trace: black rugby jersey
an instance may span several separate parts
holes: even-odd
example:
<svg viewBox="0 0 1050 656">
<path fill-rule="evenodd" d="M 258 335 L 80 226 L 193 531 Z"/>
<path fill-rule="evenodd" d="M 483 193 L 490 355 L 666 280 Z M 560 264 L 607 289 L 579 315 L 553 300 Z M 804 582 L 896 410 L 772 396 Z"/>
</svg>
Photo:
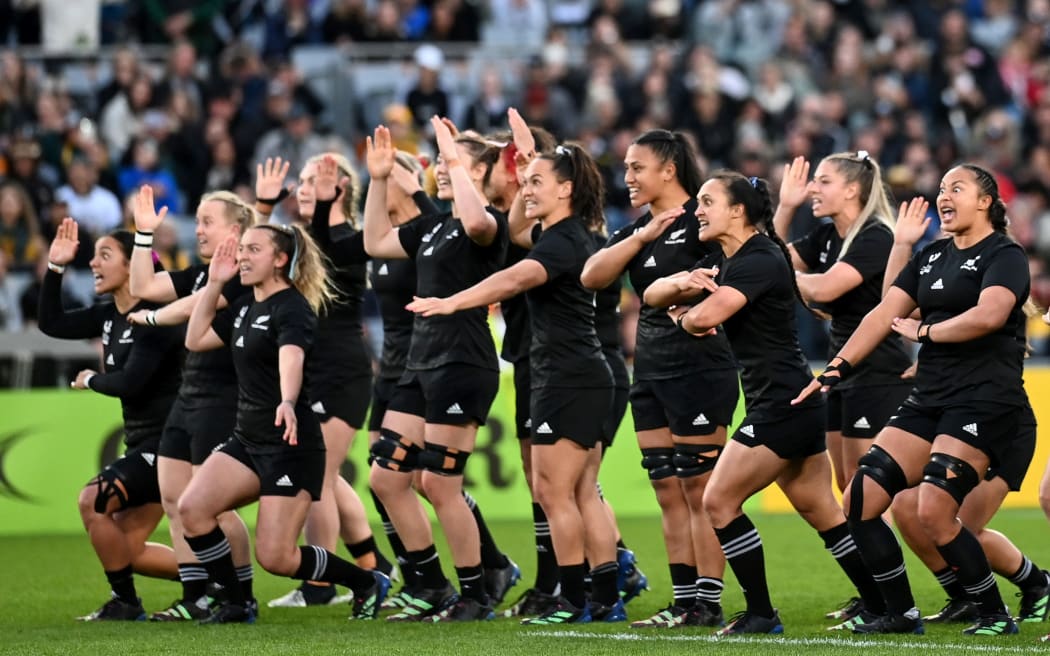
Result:
<svg viewBox="0 0 1050 656">
<path fill-rule="evenodd" d="M 612 370 L 616 387 L 628 387 L 629 380 L 621 346 L 620 321 L 620 305 L 622 289 L 622 276 L 607 287 L 595 292 L 595 328 L 604 355 Z M 604 236 L 596 232 L 590 232 L 595 251 L 603 247 L 607 240 Z"/>
<path fill-rule="evenodd" d="M 676 327 L 662 308 L 653 308 L 642 302 L 637 327 L 634 366 L 635 380 L 650 380 L 676 378 L 692 372 L 734 369 L 735 363 L 721 328 L 717 335 L 699 341 Z M 720 247 L 699 241 L 698 225 L 695 215 L 697 201 L 691 198 L 684 206 L 685 211 L 654 241 L 644 245 L 638 253 L 628 264 L 626 270 L 633 288 L 640 298 L 644 297 L 645 290 L 656 280 L 690 268 L 698 261 L 712 256 L 721 257 Z M 654 218 L 650 212 L 614 233 L 607 242 L 607 247 L 617 244 L 643 228 Z"/>
<path fill-rule="evenodd" d="M 297 289 L 290 287 L 273 294 L 264 300 L 256 303 L 253 294 L 246 295 L 231 308 L 231 312 L 214 320 L 212 326 L 217 335 L 231 348 L 238 379 L 238 406 L 235 436 L 254 452 L 278 452 L 287 448 L 322 449 L 323 445 L 319 422 L 308 401 L 310 359 L 317 356 L 312 349 L 318 319 L 307 301 Z M 282 401 L 279 370 L 279 348 L 286 345 L 300 346 L 306 353 L 302 387 L 294 406 L 298 423 L 298 447 L 289 447 L 283 440 L 284 426 L 274 426 L 276 408 Z"/>
<path fill-rule="evenodd" d="M 790 402 L 814 378 L 799 345 L 795 311 L 796 297 L 792 280 L 794 273 L 779 246 L 765 235 L 757 234 L 746 241 L 732 257 L 725 259 L 715 279 L 720 286 L 734 288 L 746 297 L 748 303 L 723 324 L 734 354 L 742 369 L 741 380 L 749 421 L 756 423 L 781 419 L 784 412 L 791 409 Z M 820 395 L 812 395 L 801 406 L 815 406 L 825 403 Z M 706 268 L 713 262 L 703 261 L 698 266 Z"/>
<path fill-rule="evenodd" d="M 219 349 L 203 352 L 186 351 L 179 397 L 190 407 L 201 407 L 214 404 L 223 405 L 230 403 L 230 395 L 235 391 L 237 382 L 230 350 L 225 346 Z M 209 270 L 207 264 L 198 264 L 183 270 L 168 273 L 178 298 L 182 298 L 197 292 L 207 284 Z M 222 295 L 228 305 L 219 313 L 228 311 L 228 307 L 250 291 L 240 283 L 239 275 L 223 285 Z"/>
<path fill-rule="evenodd" d="M 593 238 L 581 220 L 570 217 L 543 230 L 535 239 L 534 245 L 526 257 L 541 264 L 547 272 L 548 280 L 543 284 L 526 291 L 531 321 L 532 342 L 530 347 L 531 389 L 553 387 L 596 388 L 613 386 L 612 374 L 604 357 L 595 327 L 595 298 L 593 292 L 583 287 L 580 278 L 586 260 L 596 250 Z"/>
<path fill-rule="evenodd" d="M 103 361 L 102 372 L 92 377 L 87 385 L 93 390 L 105 395 L 119 398 L 121 402 L 126 446 L 131 449 L 156 447 L 179 388 L 180 378 L 180 362 L 183 346 L 183 331 L 181 327 L 149 327 L 133 325 L 127 321 L 127 315 L 120 313 L 113 302 L 99 303 L 87 308 L 66 311 L 61 304 L 61 275 L 48 270 L 41 291 L 39 321 L 40 330 L 49 336 L 65 339 L 87 339 L 100 337 L 103 345 Z M 158 308 L 157 304 L 141 301 L 128 311 Z"/>
<path fill-rule="evenodd" d="M 889 227 L 873 219 L 858 232 L 846 254 L 839 258 L 843 241 L 832 222 L 823 223 L 802 238 L 791 244 L 812 273 L 825 273 L 839 260 L 851 266 L 862 276 L 862 283 L 831 302 L 822 304 L 832 317 L 829 351 L 829 359 L 838 352 L 853 333 L 865 315 L 881 301 L 883 277 L 893 242 L 893 234 Z M 853 386 L 895 384 L 901 383 L 900 374 L 911 365 L 911 358 L 898 334 L 892 333 L 839 385 L 838 389 L 847 389 Z"/>
<path fill-rule="evenodd" d="M 992 333 L 968 342 L 923 344 L 919 351 L 919 365 L 912 395 L 921 403 L 932 405 L 954 404 L 975 401 L 1022 405 L 1024 399 L 1022 379 L 1026 319 L 1022 308 L 1030 292 L 1030 278 L 1027 257 L 1019 245 L 1004 234 L 994 233 L 971 247 L 959 250 L 951 238 L 935 241 L 924 248 L 909 261 L 893 284 L 917 302 L 924 322 L 934 324 L 954 317 L 976 306 L 981 292 L 988 287 L 1001 286 L 1013 292 L 1016 301 L 1005 324 Z"/>
<path fill-rule="evenodd" d="M 447 297 L 472 286 L 503 267 L 508 245 L 508 229 L 506 216 L 491 207 L 486 210 L 496 218 L 497 232 L 489 246 L 478 245 L 466 233 L 460 220 L 449 213 L 427 216 L 399 227 L 398 234 L 401 245 L 410 258 L 415 258 L 417 270 L 417 295 L 421 297 Z M 463 363 L 498 371 L 497 355 L 487 319 L 488 308 L 481 307 L 445 316 L 424 317 L 416 314 L 407 365 L 408 370 L 430 370 L 452 363 Z"/>
<path fill-rule="evenodd" d="M 504 360 L 511 363 L 522 362 L 528 358 L 531 341 L 527 300 L 523 293 L 500 301 L 501 312 L 504 320 L 505 330 L 500 356 Z M 526 257 L 529 250 L 513 243 L 509 243 L 505 268 L 509 268 Z"/>
</svg>

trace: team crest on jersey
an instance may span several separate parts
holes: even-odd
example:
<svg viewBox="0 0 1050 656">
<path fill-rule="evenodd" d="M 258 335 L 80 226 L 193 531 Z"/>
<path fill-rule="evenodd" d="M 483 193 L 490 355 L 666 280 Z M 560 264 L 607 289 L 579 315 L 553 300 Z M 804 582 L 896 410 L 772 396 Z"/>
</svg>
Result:
<svg viewBox="0 0 1050 656">
<path fill-rule="evenodd" d="M 681 228 L 670 233 L 664 243 L 668 245 L 676 245 L 686 243 L 685 234 L 687 230 L 686 228 Z"/>
<path fill-rule="evenodd" d="M 239 328 L 240 327 L 249 307 L 244 305 L 239 312 L 237 317 L 234 321 L 234 328 Z"/>
<path fill-rule="evenodd" d="M 960 270 L 973 271 L 978 271 L 977 263 L 981 256 L 979 255 L 967 260 L 960 266 Z"/>
<path fill-rule="evenodd" d="M 110 335 L 112 327 L 112 320 L 108 320 L 104 322 L 103 327 L 102 336 L 101 340 L 103 345 L 108 345 L 110 341 Z"/>
<path fill-rule="evenodd" d="M 122 334 L 117 343 L 124 344 L 129 344 L 133 342 L 132 332 L 133 328 L 129 326 Z"/>
<path fill-rule="evenodd" d="M 442 224 L 437 224 L 439 225 L 434 226 L 431 230 L 422 237 L 421 241 L 425 243 L 429 243 L 440 229 Z"/>
<path fill-rule="evenodd" d="M 254 319 L 251 328 L 255 329 L 264 330 L 264 331 L 268 330 L 268 322 L 271 315 L 260 315 Z"/>
<path fill-rule="evenodd" d="M 459 236 L 459 229 L 457 228 L 452 231 L 452 232 L 445 236 L 446 240 L 450 240 L 455 238 Z"/>
<path fill-rule="evenodd" d="M 941 255 L 940 251 L 935 253 L 931 254 L 929 258 L 928 259 L 928 263 L 931 264 L 937 260 Z"/>
</svg>

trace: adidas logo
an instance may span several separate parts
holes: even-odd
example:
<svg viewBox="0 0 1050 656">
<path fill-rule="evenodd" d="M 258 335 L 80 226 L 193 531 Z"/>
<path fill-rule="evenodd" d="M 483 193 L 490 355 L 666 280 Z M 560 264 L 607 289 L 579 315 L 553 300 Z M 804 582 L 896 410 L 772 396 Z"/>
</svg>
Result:
<svg viewBox="0 0 1050 656">
<path fill-rule="evenodd" d="M 113 354 L 109 354 L 106 359 L 106 364 L 110 366 L 115 366 L 115 362 L 114 359 Z"/>
<path fill-rule="evenodd" d="M 531 429 L 532 425 L 532 421 L 531 418 L 527 418 L 525 422 L 524 427 L 527 429 Z"/>
<path fill-rule="evenodd" d="M 380 267 L 377 272 L 377 275 L 388 275 L 388 268 L 387 263 L 384 262 Z"/>
<path fill-rule="evenodd" d="M 235 345 L 237 347 L 243 348 L 244 346 L 244 340 L 243 336 L 241 336 L 236 340 Z"/>
<path fill-rule="evenodd" d="M 431 246 L 429 247 L 423 251 L 423 256 L 430 256 L 433 252 L 434 248 L 435 247 Z"/>
<path fill-rule="evenodd" d="M 324 414 L 326 411 L 322 401 L 318 401 L 310 406 L 313 412 L 319 414 Z"/>
<path fill-rule="evenodd" d="M 536 430 L 536 434 L 552 434 L 553 431 L 547 422 L 543 422 Z"/>
<path fill-rule="evenodd" d="M 288 475 L 283 475 L 276 481 L 275 485 L 281 487 L 290 487 L 294 485 Z"/>
<path fill-rule="evenodd" d="M 692 421 L 692 425 L 695 426 L 708 425 L 710 422 L 702 412 Z"/>
<path fill-rule="evenodd" d="M 740 428 L 739 432 L 749 437 L 754 437 L 754 429 L 752 425 L 747 425 Z"/>
<path fill-rule="evenodd" d="M 943 290 L 944 288 L 942 279 L 938 278 L 930 287 L 931 290 Z"/>
<path fill-rule="evenodd" d="M 856 428 L 867 429 L 872 428 L 866 417 L 861 417 L 854 423 L 853 427 Z"/>
<path fill-rule="evenodd" d="M 464 414 L 461 407 L 458 403 L 454 403 L 446 410 L 446 414 L 451 414 L 460 415 Z"/>
<path fill-rule="evenodd" d="M 976 423 L 972 423 L 965 425 L 961 428 L 968 433 L 974 436 L 978 436 L 978 429 Z"/>
<path fill-rule="evenodd" d="M 644 263 L 643 268 L 649 268 L 656 267 L 656 261 L 654 256 L 650 256 Z"/>
<path fill-rule="evenodd" d="M 147 453 L 145 452 L 140 454 L 145 461 L 152 467 L 155 464 L 156 456 L 154 453 Z"/>
</svg>

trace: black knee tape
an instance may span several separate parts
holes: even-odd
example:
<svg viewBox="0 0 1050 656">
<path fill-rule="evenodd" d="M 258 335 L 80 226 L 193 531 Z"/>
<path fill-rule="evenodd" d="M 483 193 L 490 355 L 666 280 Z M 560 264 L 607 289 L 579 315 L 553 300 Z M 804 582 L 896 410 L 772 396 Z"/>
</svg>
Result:
<svg viewBox="0 0 1050 656">
<path fill-rule="evenodd" d="M 393 471 L 402 472 L 411 472 L 419 467 L 419 456 L 421 449 L 396 432 L 386 428 L 381 428 L 379 437 L 372 445 L 370 449 L 370 458 L 379 467 Z"/>
<path fill-rule="evenodd" d="M 110 499 L 116 498 L 119 503 L 118 512 L 128 507 L 128 499 L 124 482 L 112 468 L 106 468 L 95 479 L 97 490 L 94 506 L 95 513 L 106 514 Z"/>
<path fill-rule="evenodd" d="M 704 475 L 714 468 L 725 446 L 719 445 L 677 444 L 674 449 L 673 463 L 675 467 L 675 473 L 678 478 L 686 478 Z"/>
<path fill-rule="evenodd" d="M 674 463 L 675 449 L 671 448 L 643 448 L 641 450 L 643 457 L 640 465 L 648 471 L 649 479 L 654 481 L 664 479 L 675 476 L 676 472 Z"/>
<path fill-rule="evenodd" d="M 891 498 L 908 487 L 907 478 L 896 461 L 883 449 L 877 445 L 872 445 L 869 449 L 858 461 L 858 469 L 851 482 L 850 487 L 851 497 L 848 518 L 853 521 L 861 521 L 863 508 L 863 481 L 865 477 L 870 479 L 884 489 Z"/>
<path fill-rule="evenodd" d="M 435 443 L 425 442 L 424 447 L 418 458 L 419 465 L 430 472 L 445 476 L 458 476 L 462 475 L 468 458 L 471 452 L 463 451 Z"/>
<path fill-rule="evenodd" d="M 949 493 L 960 506 L 967 494 L 979 484 L 979 478 L 975 469 L 968 463 L 954 456 L 942 453 L 932 453 L 930 462 L 924 467 L 922 482 L 933 485 Z"/>
</svg>

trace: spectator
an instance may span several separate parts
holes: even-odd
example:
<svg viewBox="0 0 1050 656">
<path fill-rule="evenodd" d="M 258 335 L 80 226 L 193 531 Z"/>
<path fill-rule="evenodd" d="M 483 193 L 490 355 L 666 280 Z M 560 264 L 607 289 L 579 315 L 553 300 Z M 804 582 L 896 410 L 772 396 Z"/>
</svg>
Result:
<svg viewBox="0 0 1050 656">
<path fill-rule="evenodd" d="M 212 21 L 221 18 L 221 11 L 225 3 L 221 0 L 142 0 L 139 15 L 139 33 L 145 43 L 171 43 L 183 40 L 189 40 L 201 55 L 209 57 L 217 52 L 219 43 Z"/>
<path fill-rule="evenodd" d="M 1007 44 L 1012 40 L 1019 30 L 1019 21 L 1014 9 L 1015 3 L 1010 0 L 983 0 L 983 15 L 972 22 L 970 33 L 974 42 L 987 50 L 994 56 L 999 56 Z"/>
<path fill-rule="evenodd" d="M 152 82 L 148 75 L 141 73 L 133 81 L 128 89 L 114 97 L 102 110 L 100 116 L 100 130 L 111 158 L 115 161 L 122 159 L 134 136 L 138 134 L 142 128 L 142 119 L 146 111 L 153 106 L 153 91 Z"/>
<path fill-rule="evenodd" d="M 53 199 L 54 191 L 59 184 L 59 175 L 55 168 L 41 161 L 42 150 L 40 144 L 29 134 L 23 132 L 16 135 L 8 152 L 7 161 L 8 178 L 22 185 L 28 193 L 37 216 L 42 217 Z"/>
<path fill-rule="evenodd" d="M 44 249 L 44 244 L 37 215 L 30 198 L 21 184 L 14 182 L 5 182 L 0 187 L 0 251 L 3 251 L 7 268 L 14 271 L 28 271 L 32 269 L 38 256 Z"/>
<path fill-rule="evenodd" d="M 205 100 L 203 82 L 197 75 L 197 67 L 198 63 L 196 50 L 190 41 L 181 40 L 174 45 L 169 53 L 166 74 L 153 88 L 153 101 L 156 106 L 169 106 L 175 94 L 181 94 L 189 104 L 194 114 L 198 116 L 203 113 Z"/>
<path fill-rule="evenodd" d="M 940 124 L 952 126 L 957 135 L 976 119 L 981 113 L 989 108 L 1002 106 L 1009 102 L 1009 96 L 1003 84 L 995 61 L 987 51 L 969 38 L 967 17 L 960 9 L 953 8 L 946 11 L 941 18 L 938 47 L 931 62 L 931 95 L 940 101 L 936 106 L 936 118 Z"/>
<path fill-rule="evenodd" d="M 367 41 L 378 42 L 394 42 L 421 37 L 425 27 L 419 26 L 417 36 L 410 36 L 402 20 L 397 4 L 392 0 L 380 0 L 376 7 L 372 20 L 365 24 L 363 39 Z M 426 17 L 426 23 L 429 23 L 429 13 Z"/>
<path fill-rule="evenodd" d="M 523 52 L 531 52 L 541 48 L 547 35 L 548 24 L 547 6 L 545 0 L 490 0 L 488 29 L 484 39 L 495 44 L 512 43 Z"/>
<path fill-rule="evenodd" d="M 694 14 L 691 32 L 695 42 L 711 47 L 720 61 L 737 64 L 753 72 L 764 62 L 773 58 L 781 43 L 785 25 L 791 13 L 789 4 L 776 0 L 752 0 L 744 3 L 739 0 L 709 0 L 700 5 Z"/>
<path fill-rule="evenodd" d="M 99 109 L 103 108 L 117 96 L 127 92 L 131 87 L 132 83 L 138 78 L 142 71 L 138 56 L 135 51 L 127 47 L 122 47 L 115 52 L 111 63 L 110 78 L 108 82 L 100 88 L 96 96 L 94 108 Z"/>
<path fill-rule="evenodd" d="M 266 35 L 262 55 L 266 58 L 286 58 L 294 47 L 319 43 L 322 39 L 322 29 L 311 13 L 310 2 L 306 0 L 285 0 L 278 11 L 270 13 L 266 22 Z"/>
<path fill-rule="evenodd" d="M 416 128 L 430 135 L 430 118 L 435 115 L 448 117 L 449 101 L 447 93 L 441 88 L 439 79 L 440 71 L 444 64 L 444 55 L 440 48 L 432 44 L 423 44 L 415 50 L 414 58 L 418 71 L 418 77 L 416 83 L 407 94 L 405 103 L 411 111 Z"/>
<path fill-rule="evenodd" d="M 326 151 L 326 141 L 313 130 L 314 119 L 305 106 L 296 101 L 289 110 L 282 125 L 267 132 L 259 141 L 253 158 L 253 162 L 263 162 L 268 158 L 280 157 L 290 163 L 290 170 L 297 171 L 301 169 L 309 158 Z"/>
<path fill-rule="evenodd" d="M 432 41 L 479 42 L 481 17 L 475 2 L 468 0 L 435 0 L 431 6 L 430 15 L 430 23 L 426 33 L 426 39 Z"/>
<path fill-rule="evenodd" d="M 192 263 L 189 255 L 180 245 L 176 228 L 172 222 L 161 222 L 154 231 L 153 251 L 165 271 L 181 271 L 187 269 Z"/>
<path fill-rule="evenodd" d="M 365 0 L 333 0 L 330 10 L 324 19 L 321 28 L 322 37 L 324 42 L 342 45 L 365 40 L 367 24 L 372 20 L 368 13 L 368 8 Z"/>
<path fill-rule="evenodd" d="M 240 176 L 236 164 L 236 151 L 232 139 L 224 133 L 215 140 L 211 147 L 211 164 L 205 179 L 204 191 L 228 190 L 233 189 L 235 185 L 241 182 L 247 182 L 246 178 Z"/>
<path fill-rule="evenodd" d="M 159 160 L 158 145 L 153 139 L 143 138 L 134 141 L 131 149 L 132 161 L 128 166 L 122 167 L 119 173 L 120 197 L 127 197 L 143 185 L 149 185 L 152 189 L 157 208 L 166 206 L 172 214 L 182 214 L 183 207 L 174 173 L 161 165 Z"/>
<path fill-rule="evenodd" d="M 505 94 L 503 82 L 500 72 L 497 68 L 490 66 L 484 69 L 480 76 L 480 88 L 478 96 L 471 101 L 460 123 L 461 127 L 465 129 L 473 129 L 483 134 L 505 128 L 508 108 L 517 106 L 519 103 Z"/>
<path fill-rule="evenodd" d="M 383 118 L 384 124 L 390 131 L 392 143 L 396 149 L 415 154 L 420 153 L 420 137 L 415 128 L 413 117 L 407 106 L 399 104 L 392 104 L 383 109 Z"/>
<path fill-rule="evenodd" d="M 18 300 L 23 330 L 29 330 L 36 327 L 39 314 L 39 302 L 43 280 L 48 270 L 48 254 L 46 250 L 42 250 L 33 267 L 33 280 L 22 292 Z M 61 304 L 64 309 L 74 309 L 84 306 L 77 296 L 70 292 L 64 283 L 61 290 Z"/>
<path fill-rule="evenodd" d="M 75 218 L 81 230 L 88 233 L 80 238 L 85 243 L 89 243 L 119 226 L 121 222 L 121 204 L 114 194 L 98 185 L 98 168 L 93 162 L 82 156 L 76 156 L 71 163 L 67 171 L 68 184 L 59 188 L 56 193 L 56 200 L 68 205 L 68 215 Z"/>
</svg>

